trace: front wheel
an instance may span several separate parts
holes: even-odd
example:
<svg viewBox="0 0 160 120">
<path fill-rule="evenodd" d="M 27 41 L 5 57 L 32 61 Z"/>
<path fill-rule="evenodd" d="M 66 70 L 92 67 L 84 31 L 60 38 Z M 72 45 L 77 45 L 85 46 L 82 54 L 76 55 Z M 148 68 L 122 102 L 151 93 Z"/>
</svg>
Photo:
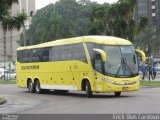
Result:
<svg viewBox="0 0 160 120">
<path fill-rule="evenodd" d="M 89 99 L 90 98 L 92 97 L 92 93 L 90 84 L 87 80 L 86 85 L 86 95 Z"/>
<path fill-rule="evenodd" d="M 115 92 L 115 96 L 118 97 L 121 95 L 121 92 Z"/>
</svg>

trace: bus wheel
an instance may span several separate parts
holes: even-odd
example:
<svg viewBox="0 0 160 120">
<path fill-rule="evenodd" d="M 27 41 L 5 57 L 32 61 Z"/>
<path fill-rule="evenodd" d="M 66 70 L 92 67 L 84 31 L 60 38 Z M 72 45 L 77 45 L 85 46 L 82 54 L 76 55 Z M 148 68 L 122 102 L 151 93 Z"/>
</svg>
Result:
<svg viewBox="0 0 160 120">
<path fill-rule="evenodd" d="M 115 92 L 115 96 L 118 97 L 121 95 L 121 92 Z"/>
<path fill-rule="evenodd" d="M 27 87 L 28 85 L 28 89 L 30 93 L 34 93 L 34 86 L 31 80 L 29 81 Z"/>
<path fill-rule="evenodd" d="M 90 98 L 92 97 L 92 93 L 91 88 L 89 81 L 86 81 L 86 95 L 89 99 Z"/>
<path fill-rule="evenodd" d="M 41 94 L 42 93 L 42 89 L 41 89 L 39 80 L 36 80 L 35 83 L 35 91 L 37 94 Z"/>
</svg>

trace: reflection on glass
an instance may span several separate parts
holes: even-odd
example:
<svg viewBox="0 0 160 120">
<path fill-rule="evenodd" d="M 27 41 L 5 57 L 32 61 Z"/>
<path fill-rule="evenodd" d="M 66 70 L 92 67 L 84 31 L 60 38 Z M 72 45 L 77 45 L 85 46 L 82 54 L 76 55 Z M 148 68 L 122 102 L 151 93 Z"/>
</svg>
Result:
<svg viewBox="0 0 160 120">
<path fill-rule="evenodd" d="M 102 45 L 101 49 L 105 51 L 107 56 L 107 60 L 104 65 L 105 65 L 105 74 L 117 77 L 130 77 L 134 76 L 138 74 L 138 65 L 137 60 L 133 46 L 112 46 Z"/>
</svg>

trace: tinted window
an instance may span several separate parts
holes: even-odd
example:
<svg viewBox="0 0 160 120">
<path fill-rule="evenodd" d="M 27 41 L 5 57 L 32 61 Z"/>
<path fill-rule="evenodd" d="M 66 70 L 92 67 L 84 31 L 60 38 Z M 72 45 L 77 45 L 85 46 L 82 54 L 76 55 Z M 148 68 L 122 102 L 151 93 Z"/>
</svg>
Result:
<svg viewBox="0 0 160 120">
<path fill-rule="evenodd" d="M 39 52 L 40 60 L 40 62 L 46 62 L 50 60 L 49 54 L 50 55 L 51 48 L 41 48 Z"/>
<path fill-rule="evenodd" d="M 39 51 L 41 50 L 37 49 L 33 49 L 32 48 L 31 53 L 30 57 L 31 56 L 30 58 L 30 62 L 39 62 L 40 60 L 40 56 Z"/>
<path fill-rule="evenodd" d="M 46 48 L 33 49 L 29 50 L 18 51 L 17 54 L 17 60 L 20 62 L 39 62 L 56 61 L 73 60 L 79 60 L 85 62 L 87 61 L 85 53 L 83 46 L 83 44 L 81 43 L 77 43 L 79 44 L 65 45 L 61 46 L 57 46 Z"/>
<path fill-rule="evenodd" d="M 36 49 L 26 50 L 18 51 L 17 54 L 17 59 L 18 61 L 23 63 L 36 62 L 43 62 L 51 60 L 50 59 L 49 55 L 50 57 L 50 49 L 52 48 L 39 48 L 41 49 Z"/>
<path fill-rule="evenodd" d="M 95 57 L 95 67 L 94 65 L 95 69 L 96 70 L 101 73 L 102 73 L 102 64 L 101 55 L 100 54 L 96 54 Z"/>
<path fill-rule="evenodd" d="M 81 43 L 77 44 L 74 44 L 73 47 L 73 59 L 75 60 L 79 60 L 85 62 L 87 61 L 86 58 L 85 52 L 83 46 L 83 44 Z"/>
<path fill-rule="evenodd" d="M 52 52 L 51 59 L 53 61 L 57 61 L 61 60 L 61 46 L 56 46 L 52 47 L 52 51 L 51 54 Z"/>
<path fill-rule="evenodd" d="M 72 45 L 64 45 L 66 46 L 62 46 L 61 51 L 61 60 L 72 60 Z"/>
<path fill-rule="evenodd" d="M 99 48 L 100 50 L 100 44 L 96 44 L 91 42 L 90 42 L 86 43 L 86 44 L 89 54 L 92 64 L 93 66 L 94 64 L 94 53 L 93 48 Z"/>
<path fill-rule="evenodd" d="M 17 59 L 18 61 L 23 63 L 31 61 L 30 60 L 30 50 L 21 50 L 23 51 L 18 51 L 17 55 Z"/>
<path fill-rule="evenodd" d="M 91 49 L 96 48 L 96 44 L 94 43 L 86 43 L 89 54 L 91 61 L 95 60 L 94 59 L 94 51 Z"/>
</svg>

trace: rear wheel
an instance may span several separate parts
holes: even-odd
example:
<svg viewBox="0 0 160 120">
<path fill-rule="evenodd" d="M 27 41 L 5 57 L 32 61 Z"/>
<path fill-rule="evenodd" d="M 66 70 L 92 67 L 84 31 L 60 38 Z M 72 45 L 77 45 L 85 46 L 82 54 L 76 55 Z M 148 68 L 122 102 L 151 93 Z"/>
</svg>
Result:
<svg viewBox="0 0 160 120">
<path fill-rule="evenodd" d="M 91 88 L 89 81 L 86 81 L 86 95 L 89 99 L 90 98 L 92 97 L 92 93 Z"/>
<path fill-rule="evenodd" d="M 30 93 L 34 93 L 34 86 L 31 80 L 29 81 L 27 87 L 28 85 L 28 89 Z"/>
<path fill-rule="evenodd" d="M 121 92 L 115 92 L 115 96 L 118 97 L 121 95 Z"/>
<path fill-rule="evenodd" d="M 39 80 L 36 80 L 35 83 L 35 91 L 37 94 L 41 94 L 42 92 L 42 91 Z"/>
</svg>

